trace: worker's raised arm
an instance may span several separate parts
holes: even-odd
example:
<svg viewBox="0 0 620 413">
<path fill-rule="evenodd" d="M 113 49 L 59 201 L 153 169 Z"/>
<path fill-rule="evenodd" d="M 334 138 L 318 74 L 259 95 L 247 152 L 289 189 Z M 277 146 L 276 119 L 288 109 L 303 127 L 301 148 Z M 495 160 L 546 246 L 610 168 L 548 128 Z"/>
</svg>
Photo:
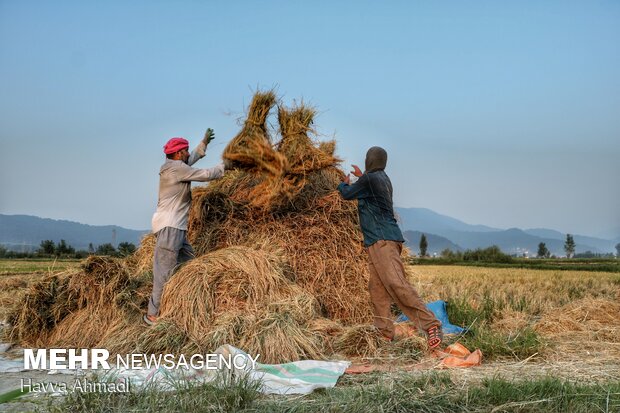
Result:
<svg viewBox="0 0 620 413">
<path fill-rule="evenodd" d="M 188 165 L 192 165 L 205 156 L 206 152 L 206 146 L 204 142 L 200 142 L 195 149 L 191 152 L 187 162 Z"/>
<path fill-rule="evenodd" d="M 180 163 L 175 169 L 174 172 L 177 181 L 182 182 L 189 182 L 193 181 L 200 182 L 205 182 L 221 178 L 224 174 L 224 164 L 222 163 L 212 168 L 207 168 L 203 169 L 193 168 L 188 165 Z"/>
<path fill-rule="evenodd" d="M 208 128 L 204 135 L 203 139 L 198 145 L 191 153 L 188 159 L 187 164 L 191 166 L 192 165 L 205 156 L 207 147 L 210 142 L 215 138 L 213 130 L 210 128 Z"/>
<path fill-rule="evenodd" d="M 345 182 L 340 183 L 337 188 L 344 200 L 350 200 L 368 197 L 369 195 L 369 185 L 368 176 L 364 173 L 356 182 L 352 184 L 348 184 Z"/>
</svg>

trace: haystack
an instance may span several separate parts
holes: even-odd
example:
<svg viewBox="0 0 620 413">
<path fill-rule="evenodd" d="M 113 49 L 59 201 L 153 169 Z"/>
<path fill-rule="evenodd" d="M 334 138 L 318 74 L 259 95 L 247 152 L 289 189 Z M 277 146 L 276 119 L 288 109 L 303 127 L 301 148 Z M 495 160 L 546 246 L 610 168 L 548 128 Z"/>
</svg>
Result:
<svg viewBox="0 0 620 413">
<path fill-rule="evenodd" d="M 153 265 L 153 258 L 156 240 L 155 234 L 150 233 L 142 237 L 139 247 L 131 256 L 127 257 L 126 263 L 129 268 L 129 271 L 135 274 L 140 274 L 152 271 Z"/>
<path fill-rule="evenodd" d="M 312 181 L 307 180 L 313 174 L 333 167 L 341 161 L 334 156 L 335 144 L 321 147 L 314 143 L 308 135 L 315 132 L 312 128 L 316 112 L 313 108 L 306 106 L 302 104 L 291 109 L 280 106 L 278 112 L 278 120 L 282 137 L 277 150 L 286 157 L 288 164 L 288 169 L 283 191 L 274 202 L 284 202 L 289 201 L 296 197 L 305 188 L 308 195 L 304 198 L 315 198 L 317 193 L 333 191 L 330 181 L 322 182 L 317 175 Z M 313 183 L 318 184 L 324 183 L 328 185 L 316 187 Z M 299 198 L 297 204 L 301 203 Z"/>
<path fill-rule="evenodd" d="M 7 333 L 9 339 L 22 345 L 60 348 L 64 347 L 85 348 L 113 344 L 116 338 L 109 333 L 118 328 L 118 335 L 125 335 L 133 320 L 138 319 L 140 312 L 145 308 L 151 288 L 151 280 L 143 275 L 138 277 L 131 274 L 125 260 L 92 256 L 83 262 L 81 271 L 66 273 L 50 276 L 38 283 L 32 285 L 22 301 L 9 316 L 10 328 Z"/>
<path fill-rule="evenodd" d="M 367 288 L 368 276 L 355 202 L 343 201 L 335 189 L 344 175 L 336 166 L 339 161 L 333 154 L 333 143 L 321 148 L 308 137 L 315 113 L 313 109 L 301 105 L 292 109 L 280 106 L 278 113 L 282 140 L 276 145 L 287 161 L 288 168 L 282 176 L 260 173 L 261 169 L 247 165 L 242 169 L 229 173 L 222 179 L 193 191 L 193 202 L 190 214 L 189 238 L 198 255 L 233 246 L 268 245 L 284 252 L 300 287 L 317 298 L 323 316 L 349 324 L 368 323 L 371 318 Z M 256 188 L 261 188 L 261 206 L 255 207 Z M 250 113 L 257 107 L 254 99 Z"/>
<path fill-rule="evenodd" d="M 7 334 L 9 340 L 23 345 L 38 346 L 45 341 L 47 334 L 63 319 L 78 307 L 76 300 L 70 298 L 68 284 L 72 277 L 77 274 L 65 273 L 51 276 L 31 286 L 21 302 L 8 316 L 8 322 L 12 327 Z"/>
<path fill-rule="evenodd" d="M 249 202 L 255 207 L 267 207 L 271 199 L 271 194 L 279 192 L 282 182 L 282 178 L 288 167 L 285 156 L 274 149 L 268 132 L 267 119 L 272 108 L 276 102 L 276 97 L 273 91 L 259 92 L 255 94 L 250 105 L 245 122 L 240 132 L 231 141 L 224 150 L 223 158 L 231 162 L 237 168 L 249 171 L 262 177 L 253 188 Z"/>
<path fill-rule="evenodd" d="M 264 243 L 283 250 L 288 259 L 298 285 L 315 296 L 320 303 L 325 316 L 348 323 L 359 323 L 370 321 L 369 299 L 367 293 L 368 274 L 361 237 L 358 233 L 355 205 L 342 201 L 337 193 L 330 193 L 318 199 L 303 212 L 296 212 L 272 214 L 254 214 L 253 210 L 240 203 L 234 206 L 225 220 L 219 221 L 211 202 L 222 198 L 218 188 L 213 188 L 195 196 L 194 204 L 202 206 L 193 209 L 190 218 L 190 240 L 199 255 L 230 246 L 241 245 L 248 246 Z M 205 233 L 212 236 L 205 237 Z"/>
<path fill-rule="evenodd" d="M 237 167 L 219 180 L 193 189 L 188 236 L 198 257 L 180 268 L 165 287 L 161 307 L 161 321 L 156 327 L 147 327 L 140 322 L 150 294 L 154 236 L 146 237 L 134 255 L 124 260 L 91 257 L 85 263 L 81 272 L 50 278 L 34 286 L 11 316 L 10 339 L 21 344 L 48 347 L 103 347 L 117 353 L 208 352 L 227 342 L 254 354 L 261 354 L 260 361 L 269 363 L 327 357 L 350 339 L 339 337 L 349 331 L 344 327 L 372 322 L 367 290 L 368 274 L 355 203 L 343 201 L 335 189 L 343 176 L 334 153 L 335 141 L 318 143 L 311 139 L 314 110 L 303 105 L 292 108 L 278 107 L 281 141 L 272 145 L 266 119 L 277 101 L 273 92 L 255 94 L 241 130 L 226 148 L 223 156 Z M 373 343 L 372 333 L 363 329 L 365 337 Z"/>
</svg>

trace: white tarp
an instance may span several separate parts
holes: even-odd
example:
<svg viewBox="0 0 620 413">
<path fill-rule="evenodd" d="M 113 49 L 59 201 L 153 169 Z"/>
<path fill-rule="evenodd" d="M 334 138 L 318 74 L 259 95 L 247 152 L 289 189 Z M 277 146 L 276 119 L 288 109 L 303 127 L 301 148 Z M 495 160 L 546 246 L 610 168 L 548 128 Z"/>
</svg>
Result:
<svg viewBox="0 0 620 413">
<path fill-rule="evenodd" d="M 214 354 L 219 354 L 226 357 L 235 356 L 245 360 L 244 367 L 240 368 L 234 365 L 229 368 L 222 365 L 215 369 L 202 369 L 187 368 L 167 369 L 163 367 L 135 369 L 115 368 L 108 370 L 87 370 L 97 373 L 107 379 L 113 379 L 117 381 L 129 379 L 132 389 L 137 389 L 146 385 L 151 385 L 164 390 L 172 390 L 181 381 L 189 381 L 197 383 L 212 382 L 221 378 L 225 384 L 227 379 L 244 377 L 251 381 L 260 380 L 260 391 L 266 394 L 308 394 L 316 389 L 334 387 L 338 379 L 351 364 L 347 361 L 321 361 L 307 360 L 281 364 L 253 364 L 249 355 L 241 350 L 230 345 L 225 345 L 218 348 Z M 24 371 L 24 360 L 8 360 L 0 357 L 0 372 L 15 372 Z M 49 374 L 82 374 L 84 370 L 49 370 Z"/>
</svg>

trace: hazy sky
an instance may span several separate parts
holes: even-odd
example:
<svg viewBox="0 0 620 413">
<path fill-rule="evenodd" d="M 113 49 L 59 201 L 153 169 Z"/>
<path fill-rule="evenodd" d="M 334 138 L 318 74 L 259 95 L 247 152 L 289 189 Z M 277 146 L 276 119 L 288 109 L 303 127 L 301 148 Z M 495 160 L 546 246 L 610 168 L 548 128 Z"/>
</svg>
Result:
<svg viewBox="0 0 620 413">
<path fill-rule="evenodd" d="M 227 141 L 239 131 L 238 121 L 256 89 L 276 86 L 285 103 L 302 98 L 318 107 L 317 126 L 325 139 L 335 135 L 344 164 L 362 163 L 368 146 L 381 145 L 389 151 L 388 172 L 394 184 L 396 206 L 426 207 L 473 224 L 523 228 L 544 227 L 581 234 L 620 236 L 620 1 L 463 1 L 447 2 L 415 1 L 244 1 L 0 1 L 0 213 L 34 215 L 93 224 L 116 224 L 135 229 L 147 229 L 156 205 L 159 167 L 163 160 L 162 145 L 172 136 L 186 136 L 194 146 L 208 127 L 215 128 L 216 138 L 207 157 L 195 166 L 215 166 Z"/>
</svg>

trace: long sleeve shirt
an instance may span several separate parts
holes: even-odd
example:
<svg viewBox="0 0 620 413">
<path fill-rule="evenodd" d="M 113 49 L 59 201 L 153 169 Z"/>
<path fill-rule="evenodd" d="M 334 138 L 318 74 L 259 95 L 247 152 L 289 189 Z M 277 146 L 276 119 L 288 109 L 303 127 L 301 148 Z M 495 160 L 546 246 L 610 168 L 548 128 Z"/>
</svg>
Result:
<svg viewBox="0 0 620 413">
<path fill-rule="evenodd" d="M 213 168 L 199 169 L 190 167 L 205 155 L 206 146 L 202 141 L 195 150 L 191 153 L 187 164 L 180 160 L 167 159 L 160 169 L 159 195 L 157 209 L 152 218 L 152 229 L 154 234 L 166 226 L 183 230 L 187 230 L 189 213 L 191 202 L 191 181 L 203 182 L 221 178 L 224 173 L 224 165 L 220 164 Z"/>
<path fill-rule="evenodd" d="M 338 189 L 342 197 L 346 200 L 358 199 L 358 211 L 360 223 L 364 238 L 364 245 L 368 247 L 380 240 L 390 240 L 404 243 L 404 239 L 396 221 L 394 214 L 392 196 L 393 191 L 390 179 L 384 171 L 380 170 L 375 172 L 364 173 L 356 182 L 349 185 L 343 182 L 339 184 Z"/>
</svg>

